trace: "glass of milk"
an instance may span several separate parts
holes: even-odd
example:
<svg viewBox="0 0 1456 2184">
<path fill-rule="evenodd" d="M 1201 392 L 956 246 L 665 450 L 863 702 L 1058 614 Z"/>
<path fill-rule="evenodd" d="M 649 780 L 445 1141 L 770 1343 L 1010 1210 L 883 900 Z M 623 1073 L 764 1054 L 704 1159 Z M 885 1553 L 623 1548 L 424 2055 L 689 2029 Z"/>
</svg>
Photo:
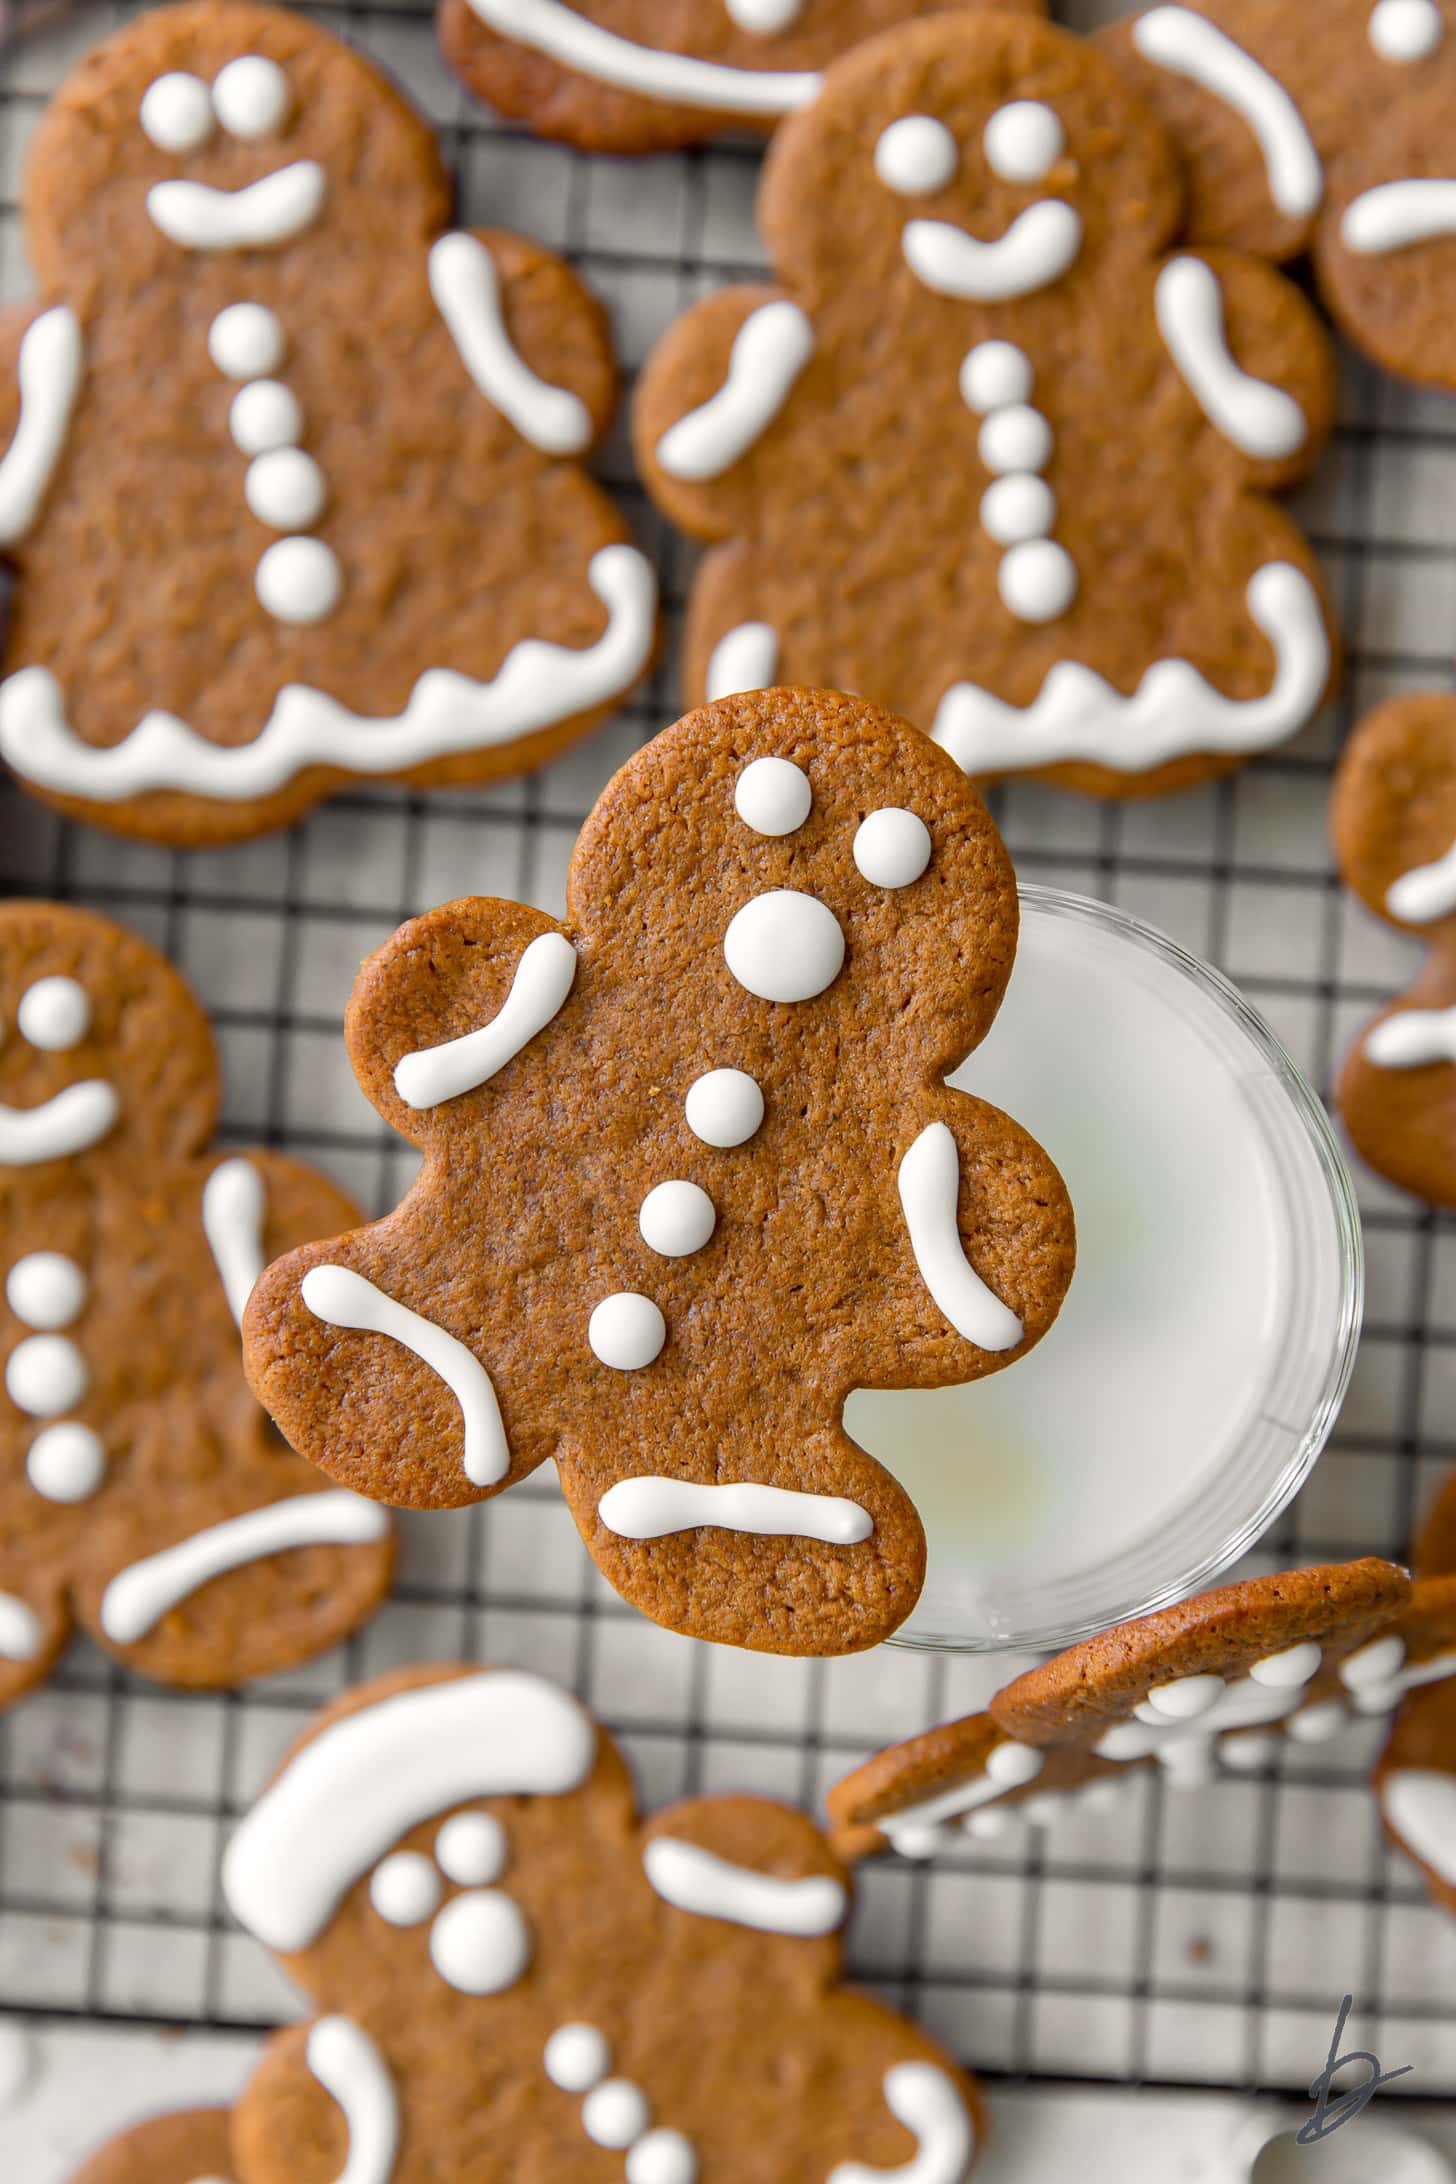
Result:
<svg viewBox="0 0 1456 2184">
<path fill-rule="evenodd" d="M 1026 1359 L 982 1382 L 936 1391 L 854 1391 L 845 1409 L 845 1429 L 903 1482 L 926 1524 L 929 1566 L 922 1599 L 893 1642 L 948 1651 L 1050 1650 L 1198 1591 L 1262 1535 L 1308 1474 L 1330 1431 L 1351 1372 L 1363 1298 L 1360 1229 L 1351 1180 L 1321 1104 L 1251 1005 L 1219 974 L 1155 930 L 1104 904 L 1039 887 L 1023 887 L 1020 945 L 1008 994 L 990 1035 L 949 1082 L 1005 1108 L 1040 1140 L 1064 1173 L 1077 1215 L 1079 1258 L 1069 1295 L 1051 1331 Z"/>
</svg>

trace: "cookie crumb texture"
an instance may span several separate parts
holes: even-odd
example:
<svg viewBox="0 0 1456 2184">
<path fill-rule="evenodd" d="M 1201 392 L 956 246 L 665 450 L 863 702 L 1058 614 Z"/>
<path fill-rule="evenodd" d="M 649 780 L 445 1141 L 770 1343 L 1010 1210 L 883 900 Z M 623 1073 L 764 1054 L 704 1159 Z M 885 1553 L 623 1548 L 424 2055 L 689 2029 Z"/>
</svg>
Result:
<svg viewBox="0 0 1456 2184">
<path fill-rule="evenodd" d="M 17 569 L 0 689 L 0 753 L 25 785 L 67 813 L 125 833 L 183 845 L 228 841 L 289 823 L 348 778 L 395 778 L 426 785 L 484 781 L 546 762 L 605 714 L 648 666 L 655 639 L 655 583 L 612 503 L 579 465 L 608 428 L 616 381 L 604 312 L 560 259 L 507 231 L 448 232 L 451 188 L 431 131 L 377 69 L 301 14 L 231 0 L 203 0 L 142 15 L 85 56 L 58 94 L 31 141 L 23 194 L 25 237 L 41 300 L 0 320 L 0 539 Z"/>
<path fill-rule="evenodd" d="M 1051 1325 L 1073 1271 L 1075 1226 L 1064 1185 L 1047 1155 L 1012 1119 L 942 1083 L 991 1026 L 1013 964 L 1018 906 L 1010 863 L 981 800 L 949 758 L 904 721 L 840 694 L 775 690 L 701 709 L 652 741 L 607 785 L 570 866 L 566 925 L 507 902 L 464 900 L 408 924 L 363 967 L 346 1024 L 355 1073 L 379 1112 L 426 1153 L 420 1179 L 385 1221 L 270 1267 L 248 1307 L 246 1338 L 252 1384 L 294 1445 L 341 1482 L 399 1505 L 453 1507 L 502 1489 L 551 1456 L 585 1541 L 610 1582 L 653 1619 L 695 1635 L 791 1654 L 836 1654 L 875 1644 L 906 1617 L 923 1584 L 924 1536 L 909 1498 L 838 1422 L 853 1387 L 956 1385 L 1016 1361 Z"/>
<path fill-rule="evenodd" d="M 220 1098 L 216 1059 L 206 1018 L 176 971 L 139 939 L 98 917 L 56 904 L 0 905 L 0 1223 L 6 1240 L 0 1325 L 0 1703 L 17 1697 L 45 1677 L 75 1624 L 126 1665 L 169 1685 L 223 1687 L 299 1665 L 358 1628 L 387 1591 L 394 1553 L 386 1513 L 352 1496 L 331 1490 L 283 1444 L 247 1389 L 236 1317 L 266 1257 L 357 1219 L 357 1208 L 318 1173 L 272 1152 L 210 1150 Z"/>
<path fill-rule="evenodd" d="M 231 2184 L 231 2112 L 225 2108 L 206 2108 L 157 2117 L 121 2133 L 88 2158 L 70 2179 L 70 2184 Z"/>
</svg>

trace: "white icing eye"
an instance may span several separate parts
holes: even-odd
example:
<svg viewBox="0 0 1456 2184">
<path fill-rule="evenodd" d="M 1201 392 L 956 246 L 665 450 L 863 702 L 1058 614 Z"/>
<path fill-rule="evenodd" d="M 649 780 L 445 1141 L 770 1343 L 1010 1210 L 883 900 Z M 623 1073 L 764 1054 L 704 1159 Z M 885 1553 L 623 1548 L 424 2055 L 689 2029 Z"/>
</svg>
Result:
<svg viewBox="0 0 1456 2184">
<path fill-rule="evenodd" d="M 47 1426 L 36 1435 L 28 1451 L 26 1469 L 31 1485 L 44 1499 L 60 1504 L 74 1504 L 91 1498 L 100 1487 L 106 1471 L 105 1451 L 97 1435 L 81 1423 L 69 1421 Z"/>
<path fill-rule="evenodd" d="M 990 340 L 974 345 L 963 360 L 959 377 L 960 392 L 967 406 L 978 414 L 1028 402 L 1033 388 L 1033 371 L 1029 358 L 1018 346 L 1003 340 Z"/>
<path fill-rule="evenodd" d="M 241 380 L 258 378 L 277 369 L 285 351 L 282 324 L 272 311 L 259 303 L 243 302 L 226 306 L 212 320 L 207 337 L 209 353 L 215 366 L 228 377 Z"/>
<path fill-rule="evenodd" d="M 207 86 L 197 76 L 181 71 L 168 73 L 151 83 L 141 99 L 139 116 L 143 132 L 158 149 L 179 154 L 199 148 L 213 134 L 214 116 Z"/>
<path fill-rule="evenodd" d="M 1065 145 L 1065 133 L 1058 117 L 1050 107 L 1037 101 L 1016 101 L 996 111 L 987 123 L 983 140 L 987 160 L 994 172 L 1004 180 L 1029 184 L 1043 179 L 1061 155 Z"/>
<path fill-rule="evenodd" d="M 91 1005 L 84 988 L 74 979 L 62 976 L 50 976 L 39 980 L 27 989 L 19 1003 L 17 1021 L 22 1035 L 33 1047 L 46 1051 L 66 1051 L 77 1045 L 90 1028 L 92 1017 Z"/>
<path fill-rule="evenodd" d="M 1011 545 L 1046 536 L 1051 530 L 1056 515 L 1056 496 L 1044 479 L 1031 473 L 1010 472 L 996 479 L 983 495 L 979 511 L 980 521 L 987 534 L 1000 545 Z"/>
<path fill-rule="evenodd" d="M 1051 540 L 1035 539 L 1013 546 L 1003 558 L 998 571 L 998 588 L 1006 608 L 1019 619 L 1032 624 L 1051 621 L 1067 611 L 1078 593 L 1077 569 L 1066 549 Z"/>
<path fill-rule="evenodd" d="M 505 1831 L 498 1820 L 486 1813 L 465 1812 L 455 1815 L 443 1825 L 436 1837 L 434 1848 L 435 1857 L 443 1873 L 458 1885 L 469 1887 L 480 1886 L 498 1880 L 505 1867 L 508 1852 Z"/>
<path fill-rule="evenodd" d="M 649 1299 L 637 1293 L 623 1292 L 606 1297 L 592 1311 L 588 1327 L 589 1346 L 599 1360 L 613 1369 L 627 1371 L 642 1369 L 656 1360 L 666 1342 L 666 1324 L 660 1309 Z"/>
<path fill-rule="evenodd" d="M 853 844 L 854 861 L 862 876 L 875 885 L 889 889 L 899 889 L 919 878 L 928 866 L 933 848 L 929 831 L 917 814 L 898 807 L 886 807 L 868 815 L 856 831 Z"/>
<path fill-rule="evenodd" d="M 730 1067 L 707 1072 L 692 1083 L 685 1098 L 685 1118 L 691 1131 L 700 1141 L 720 1149 L 734 1148 L 752 1138 L 762 1124 L 765 1110 L 762 1090 L 748 1073 Z"/>
<path fill-rule="evenodd" d="M 845 956 L 844 934 L 833 912 L 817 898 L 797 890 L 777 889 L 756 896 L 735 914 L 724 937 L 724 954 L 730 973 L 747 992 L 767 1001 L 785 1003 L 803 1002 L 825 991 L 838 974 Z"/>
<path fill-rule="evenodd" d="M 370 1886 L 370 1900 L 378 1915 L 391 1925 L 406 1927 L 422 1923 L 437 1910 L 441 1894 L 439 1877 L 429 1859 L 415 1852 L 397 1852 L 385 1858 L 373 1873 Z"/>
<path fill-rule="evenodd" d="M 907 196 L 934 194 L 949 185 L 959 166 L 959 152 L 954 136 L 944 124 L 928 115 L 910 115 L 891 123 L 880 135 L 874 151 L 874 166 L 881 181 L 890 189 Z"/>
<path fill-rule="evenodd" d="M 430 1957 L 439 1975 L 460 1992 L 477 1995 L 500 1993 L 514 1984 L 530 1963 L 531 1940 L 524 1916 L 512 1898 L 497 1891 L 484 1889 L 457 1896 L 436 1917 L 430 1936 Z"/>
<path fill-rule="evenodd" d="M 716 1225 L 716 1210 L 710 1197 L 697 1185 L 684 1179 L 673 1179 L 657 1185 L 646 1195 L 639 1212 L 639 1227 L 644 1240 L 653 1251 L 670 1258 L 687 1256 L 703 1247 L 710 1240 Z"/>
<path fill-rule="evenodd" d="M 225 65 L 213 82 L 210 102 L 225 130 L 234 137 L 251 141 L 270 136 L 278 130 L 290 109 L 290 91 L 287 76 L 277 63 L 260 55 L 241 56 Z"/>
<path fill-rule="evenodd" d="M 80 1267 L 62 1253 L 42 1251 L 25 1255 L 13 1265 L 6 1279 L 6 1297 L 13 1312 L 23 1323 L 38 1330 L 53 1331 L 70 1326 L 81 1313 L 87 1294 L 87 1280 Z"/>
<path fill-rule="evenodd" d="M 311 456 L 295 447 L 280 447 L 254 457 L 244 478 L 244 495 L 250 510 L 261 522 L 281 531 L 305 530 L 321 516 L 328 496 L 323 470 Z"/>
<path fill-rule="evenodd" d="M 1378 0 L 1370 19 L 1369 34 L 1371 46 L 1380 58 L 1396 64 L 1407 64 L 1429 57 L 1443 43 L 1444 27 L 1436 0 Z"/>
<path fill-rule="evenodd" d="M 584 2094 L 604 2078 L 610 2066 L 610 2052 L 607 2041 L 596 2027 L 582 2022 L 572 2022 L 557 2028 L 547 2040 L 543 2056 L 544 2069 L 550 2081 L 564 2091 Z"/>
<path fill-rule="evenodd" d="M 978 436 L 978 452 L 984 467 L 994 475 L 1012 472 L 1039 472 L 1051 456 L 1054 436 L 1047 419 L 1036 409 L 1026 404 L 1014 404 L 995 411 L 985 419 Z"/>
<path fill-rule="evenodd" d="M 302 407 L 293 391 L 277 380 L 259 379 L 242 387 L 232 400 L 229 412 L 229 428 L 235 444 L 244 455 L 255 456 L 293 446 L 301 436 L 303 425 Z"/>
<path fill-rule="evenodd" d="M 797 830 L 809 816 L 813 798 L 809 780 L 800 767 L 780 758 L 766 757 L 751 762 L 737 779 L 734 794 L 735 809 L 742 820 L 756 833 L 779 838 Z"/>
<path fill-rule="evenodd" d="M 262 553 L 255 571 L 255 589 L 261 605 L 278 620 L 295 625 L 311 625 L 327 617 L 337 605 L 343 589 L 342 571 L 335 555 L 323 541 L 307 537 L 291 536 L 276 541 Z"/>
</svg>

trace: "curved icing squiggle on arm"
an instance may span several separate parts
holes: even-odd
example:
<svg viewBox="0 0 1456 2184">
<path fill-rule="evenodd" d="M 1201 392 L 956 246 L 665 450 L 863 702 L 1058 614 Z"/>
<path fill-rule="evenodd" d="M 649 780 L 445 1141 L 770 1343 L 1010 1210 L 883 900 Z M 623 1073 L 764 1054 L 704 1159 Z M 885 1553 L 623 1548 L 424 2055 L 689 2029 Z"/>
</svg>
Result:
<svg viewBox="0 0 1456 2184">
<path fill-rule="evenodd" d="M 366 2033 L 348 2017 L 337 2015 L 320 2019 L 310 2028 L 305 2049 L 309 2071 L 342 2111 L 349 2132 L 346 2162 L 333 2184 L 389 2184 L 394 2175 L 400 2135 L 398 2103 L 386 2063 Z"/>
<path fill-rule="evenodd" d="M 479 390 L 526 439 L 546 453 L 564 455 L 583 452 L 592 440 L 592 420 L 584 403 L 572 391 L 549 384 L 534 373 L 512 345 L 503 316 L 498 273 L 487 247 L 471 234 L 455 231 L 436 240 L 429 253 L 428 274 L 431 293 L 470 377 Z"/>
<path fill-rule="evenodd" d="M 674 1907 L 695 1915 L 720 1918 L 757 1930 L 798 1937 L 828 1934 L 841 1926 L 849 1906 L 844 1886 L 828 1874 L 785 1879 L 736 1864 L 698 1845 L 668 1836 L 657 1836 L 643 1848 L 643 1867 L 653 1891 Z"/>
<path fill-rule="evenodd" d="M 597 25 L 559 0 L 468 0 L 472 10 L 489 29 L 596 80 L 642 96 L 719 112 L 774 117 L 807 104 L 817 95 L 821 78 L 813 72 L 776 72 L 737 69 L 681 54 L 638 45 Z"/>
<path fill-rule="evenodd" d="M 202 1225 L 234 1320 L 241 1326 L 244 1307 L 264 1267 L 263 1234 L 265 1195 L 262 1176 L 250 1160 L 240 1157 L 224 1161 L 209 1174 L 202 1193 Z"/>
<path fill-rule="evenodd" d="M 64 448 L 83 373 L 83 349 L 79 323 L 69 307 L 58 306 L 37 316 L 21 338 L 17 366 L 20 406 L 16 431 L 0 465 L 0 546 L 14 546 L 24 539 L 34 524 Z"/>
<path fill-rule="evenodd" d="M 1185 257 L 1172 260 L 1157 275 L 1155 305 L 1158 326 L 1175 365 L 1211 424 L 1239 450 L 1257 460 L 1275 460 L 1294 454 L 1305 442 L 1308 427 L 1302 409 L 1290 393 L 1242 371 L 1227 345 L 1221 285 L 1213 269 L 1200 258 Z"/>
<path fill-rule="evenodd" d="M 731 346 L 726 377 L 721 387 L 705 402 L 676 421 L 657 442 L 656 459 L 671 476 L 696 481 L 717 478 L 739 461 L 780 413 L 793 388 L 815 351 L 813 324 L 799 306 L 787 299 L 777 299 L 753 311 L 739 328 Z"/>
<path fill-rule="evenodd" d="M 326 173 L 316 161 L 301 160 L 265 176 L 233 192 L 179 177 L 153 185 L 147 192 L 146 209 L 155 227 L 181 248 L 207 252 L 266 247 L 289 241 L 313 224 L 322 210 L 327 191 Z"/>
<path fill-rule="evenodd" d="M 960 1157 L 954 1134 L 944 1122 L 928 1124 L 902 1158 L 898 1173 L 899 1192 L 916 1264 L 935 1304 L 961 1336 L 986 1351 L 999 1352 L 1014 1348 L 1024 1336 L 1024 1322 L 993 1294 L 967 1261 L 958 1228 Z"/>
<path fill-rule="evenodd" d="M 917 2140 L 917 2151 L 909 2161 L 889 2169 L 852 2162 L 837 2165 L 828 2179 L 828 2184 L 962 2184 L 975 2151 L 974 2124 L 958 2089 L 945 2072 L 930 2063 L 908 2062 L 892 2066 L 884 2076 L 884 2097 L 891 2112 Z"/>
<path fill-rule="evenodd" d="M 1002 301 L 1030 295 L 1054 283 L 1068 271 L 1080 252 L 1083 230 L 1079 213 L 1063 200 L 1045 199 L 1022 210 L 1001 237 L 985 242 L 948 222 L 921 218 L 908 221 L 902 233 L 902 251 L 907 264 L 921 282 L 936 293 L 963 300 Z"/>
<path fill-rule="evenodd" d="M 777 633 L 771 624 L 764 622 L 746 622 L 728 631 L 714 646 L 707 666 L 705 695 L 709 702 L 744 692 L 772 687 L 777 674 L 779 646 Z"/>
<path fill-rule="evenodd" d="M 560 933 L 541 933 L 522 952 L 505 1002 L 490 1021 L 464 1036 L 404 1055 L 394 1068 L 393 1081 L 399 1096 L 413 1109 L 426 1110 L 484 1084 L 519 1053 L 558 1013 L 573 987 L 578 961 L 573 945 Z"/>
<path fill-rule="evenodd" d="M 450 1388 L 460 1406 L 464 1436 L 463 1469 L 473 1485 L 496 1485 L 509 1471 L 510 1453 L 496 1395 L 488 1373 L 467 1347 L 442 1327 L 391 1298 L 358 1273 L 336 1264 L 312 1267 L 300 1285 L 306 1308 L 330 1326 L 384 1336 L 412 1352 Z"/>
<path fill-rule="evenodd" d="M 1357 196 L 1345 209 L 1339 233 L 1344 247 L 1356 255 L 1382 255 L 1428 241 L 1456 234 L 1456 180 L 1441 178 L 1410 178 L 1379 185 Z"/>
<path fill-rule="evenodd" d="M 1385 903 L 1392 916 L 1414 925 L 1429 923 L 1456 911 L 1456 843 L 1440 859 L 1408 871 L 1395 880 L 1387 891 Z"/>
<path fill-rule="evenodd" d="M 28 1166 L 76 1155 L 103 1140 L 117 1121 L 121 1106 L 115 1088 L 101 1078 L 75 1082 L 37 1107 L 22 1110 L 0 1105 L 0 1166 Z"/>
<path fill-rule="evenodd" d="M 1365 1038 L 1365 1055 L 1376 1067 L 1398 1070 L 1411 1069 L 1439 1063 L 1456 1063 L 1456 1006 L 1442 1010 L 1405 1009 L 1383 1020 Z"/>
<path fill-rule="evenodd" d="M 1205 18 L 1186 7 L 1171 5 L 1152 8 L 1133 24 L 1133 42 L 1143 58 L 1173 73 L 1185 76 L 1235 110 L 1256 138 L 1264 160 L 1270 196 L 1277 210 L 1290 219 L 1307 219 L 1319 208 L 1325 190 L 1320 158 L 1299 109 L 1285 87 L 1246 51 Z"/>
<path fill-rule="evenodd" d="M 28 1661 L 36 1658 L 42 1650 L 43 1636 L 40 1620 L 28 1604 L 15 1595 L 0 1591 L 0 1660 Z"/>
<path fill-rule="evenodd" d="M 601 1521 L 618 1536 L 644 1542 L 699 1527 L 714 1527 L 762 1536 L 808 1538 L 835 1545 L 853 1545 L 869 1537 L 874 1527 L 868 1512 L 850 1500 L 743 1482 L 717 1485 L 644 1475 L 619 1481 L 603 1495 L 597 1509 Z"/>
</svg>

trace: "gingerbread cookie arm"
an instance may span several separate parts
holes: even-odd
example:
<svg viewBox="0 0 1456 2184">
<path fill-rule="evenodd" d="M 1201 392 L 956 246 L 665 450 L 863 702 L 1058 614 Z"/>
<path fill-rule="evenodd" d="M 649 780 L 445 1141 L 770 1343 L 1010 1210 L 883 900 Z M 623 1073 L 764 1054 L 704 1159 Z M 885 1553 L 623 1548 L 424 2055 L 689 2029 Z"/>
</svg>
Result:
<svg viewBox="0 0 1456 2184">
<path fill-rule="evenodd" d="M 1433 1205 L 1456 1208 L 1456 948 L 1448 944 L 1432 952 L 1415 984 L 1360 1033 L 1343 1064 L 1336 1086 L 1336 1104 L 1351 1139 L 1363 1159 L 1392 1182 Z"/>
<path fill-rule="evenodd" d="M 233 2116 L 232 2147 L 236 2184 L 334 2184 L 347 2173 L 351 2184 L 391 2184 L 400 2133 L 397 2095 L 379 2051 L 358 2026 L 339 2016 L 287 2028 L 272 2040 L 239 2099 Z"/>
<path fill-rule="evenodd" d="M 430 289 L 472 382 L 524 439 L 548 456 L 581 456 L 597 445 L 610 423 L 616 395 L 616 375 L 605 311 L 563 260 L 519 236 L 499 230 L 455 231 L 441 237 L 430 247 Z"/>
<path fill-rule="evenodd" d="M 29 307 L 0 315 L 0 438 L 0 550 L 14 557 L 38 521 L 51 484 L 67 450 L 70 422 L 84 374 L 84 342 L 79 322 L 69 306 L 58 305 L 37 313 Z"/>
<path fill-rule="evenodd" d="M 93 2153 L 71 2177 L 68 2184 L 230 2184 L 235 2174 L 231 2150 L 231 2114 L 220 2107 L 187 2111 L 157 2117 L 122 2132 Z"/>
<path fill-rule="evenodd" d="M 1372 1778 L 1385 1835 L 1391 1846 L 1403 1852 L 1420 1870 L 1435 1904 L 1456 1916 L 1456 1677 L 1411 1694 L 1401 1706 Z"/>
<path fill-rule="evenodd" d="M 1313 467 L 1333 422 L 1336 393 L 1334 351 L 1313 310 L 1290 283 L 1269 266 L 1230 250 L 1170 255 L 1158 272 L 1154 290 L 1157 324 L 1168 354 L 1203 416 L 1246 467 L 1251 483 L 1267 490 L 1289 484 Z"/>
</svg>

